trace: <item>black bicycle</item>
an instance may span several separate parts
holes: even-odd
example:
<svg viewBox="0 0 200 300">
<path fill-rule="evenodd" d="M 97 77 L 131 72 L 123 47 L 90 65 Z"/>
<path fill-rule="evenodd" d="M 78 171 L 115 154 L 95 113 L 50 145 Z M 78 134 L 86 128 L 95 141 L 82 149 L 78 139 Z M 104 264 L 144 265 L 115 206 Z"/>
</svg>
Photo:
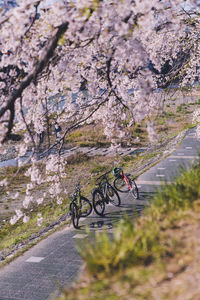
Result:
<svg viewBox="0 0 200 300">
<path fill-rule="evenodd" d="M 92 193 L 93 205 L 95 211 L 98 215 L 103 216 L 106 204 L 111 203 L 116 206 L 120 206 L 121 202 L 119 195 L 115 188 L 109 183 L 107 175 L 112 171 L 109 171 L 99 177 L 96 182 L 97 188 L 94 189 Z"/>
<path fill-rule="evenodd" d="M 79 182 L 78 184 L 76 184 L 75 190 L 71 197 L 71 201 L 70 203 L 69 210 L 74 228 L 79 229 L 79 220 L 81 217 L 85 217 L 89 216 L 92 211 L 92 205 L 90 201 L 90 200 L 81 195 L 80 184 Z"/>
<path fill-rule="evenodd" d="M 112 172 L 115 177 L 116 177 L 113 183 L 113 184 L 117 191 L 124 192 L 131 192 L 134 198 L 137 199 L 139 198 L 139 193 L 138 188 L 134 179 L 132 177 L 131 179 L 131 174 L 125 174 L 123 171 L 122 167 L 114 168 Z"/>
</svg>

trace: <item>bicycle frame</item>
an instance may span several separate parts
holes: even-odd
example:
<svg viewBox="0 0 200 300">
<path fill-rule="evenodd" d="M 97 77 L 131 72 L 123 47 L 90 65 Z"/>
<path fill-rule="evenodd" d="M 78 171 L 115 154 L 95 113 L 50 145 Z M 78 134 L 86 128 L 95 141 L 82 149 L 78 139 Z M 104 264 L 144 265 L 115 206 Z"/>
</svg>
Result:
<svg viewBox="0 0 200 300">
<path fill-rule="evenodd" d="M 102 217 L 105 209 L 105 205 L 111 203 L 116 206 L 120 206 L 121 202 L 120 198 L 116 189 L 109 183 L 109 178 L 108 180 L 107 174 L 111 172 L 111 170 L 110 170 L 96 179 L 96 183 L 97 187 L 93 190 L 92 194 L 93 200 L 93 205 L 95 212 Z"/>
<path fill-rule="evenodd" d="M 72 221 L 75 228 L 78 229 L 79 227 L 78 223 L 80 218 L 82 217 L 86 217 L 91 213 L 92 209 L 92 205 L 88 199 L 81 195 L 80 183 L 76 184 L 76 185 L 74 193 L 72 194 L 69 210 L 71 213 L 72 217 Z M 76 219 L 76 224 L 75 222 Z"/>
<path fill-rule="evenodd" d="M 107 204 L 109 201 L 107 198 L 108 183 L 107 181 L 103 184 L 102 189 L 103 195 L 106 202 Z"/>
<path fill-rule="evenodd" d="M 130 186 L 128 177 L 126 175 L 122 170 L 123 179 L 124 177 L 125 180 L 129 190 L 132 191 L 133 187 Z"/>
<path fill-rule="evenodd" d="M 80 197 L 81 195 L 80 188 L 80 184 L 78 184 L 80 183 L 76 184 L 75 191 L 73 195 L 72 196 L 72 201 L 70 202 L 75 202 L 78 208 L 79 209 L 81 205 Z"/>
<path fill-rule="evenodd" d="M 129 190 L 129 191 L 133 192 L 131 191 L 135 188 L 132 186 L 130 186 L 128 177 L 124 172 L 122 168 L 120 166 L 121 170 L 121 175 L 124 179 Z"/>
<path fill-rule="evenodd" d="M 103 186 L 103 190 L 104 196 L 106 195 L 107 191 L 107 182 L 105 182 Z"/>
<path fill-rule="evenodd" d="M 103 195 L 106 202 L 108 201 L 106 195 L 107 195 L 107 191 L 108 183 L 109 185 L 108 179 L 106 175 L 112 171 L 109 171 L 107 172 L 98 178 L 97 180 L 101 180 L 96 184 L 98 185 L 100 190 L 101 190 Z"/>
</svg>

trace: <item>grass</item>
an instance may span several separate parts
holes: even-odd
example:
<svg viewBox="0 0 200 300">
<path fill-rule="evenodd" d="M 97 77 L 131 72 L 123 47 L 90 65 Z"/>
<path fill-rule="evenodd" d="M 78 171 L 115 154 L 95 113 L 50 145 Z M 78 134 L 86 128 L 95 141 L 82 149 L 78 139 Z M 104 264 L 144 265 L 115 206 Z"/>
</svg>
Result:
<svg viewBox="0 0 200 300">
<path fill-rule="evenodd" d="M 66 207 L 66 201 L 61 205 L 57 205 L 53 203 L 46 204 L 45 206 L 39 207 L 35 207 L 33 211 L 30 214 L 30 220 L 28 223 L 24 223 L 20 219 L 15 225 L 11 225 L 8 221 L 5 225 L 0 231 L 0 250 L 4 250 L 10 248 L 11 246 L 24 241 L 28 239 L 32 234 L 36 233 L 41 229 L 47 226 L 52 222 L 57 220 L 58 216 L 59 216 L 67 212 Z M 40 227 L 37 226 L 37 216 L 38 212 L 42 213 L 44 220 L 43 225 Z"/>
<path fill-rule="evenodd" d="M 151 281 L 163 283 L 171 272 L 179 274 L 184 271 L 186 266 L 192 259 L 188 252 L 187 246 L 191 250 L 192 244 L 185 245 L 186 235 L 184 231 L 185 226 L 199 223 L 200 201 L 200 163 L 191 169 L 183 170 L 180 176 L 171 184 L 163 184 L 162 188 L 157 193 L 152 201 L 151 206 L 145 210 L 143 216 L 134 221 L 126 216 L 120 222 L 116 227 L 111 238 L 108 233 L 96 234 L 95 240 L 90 240 L 86 243 L 79 244 L 79 251 L 86 265 L 86 273 L 84 277 L 83 283 L 78 284 L 75 288 L 66 291 L 59 299 L 83 299 L 130 299 L 134 293 L 134 299 L 153 299 Z M 145 285 L 150 281 L 149 288 Z M 170 296 L 162 299 L 172 299 Z M 166 291 L 169 295 L 171 291 Z"/>
<path fill-rule="evenodd" d="M 154 116 L 154 122 L 157 134 L 160 142 L 164 142 L 166 140 L 170 137 L 172 137 L 182 130 L 195 125 L 192 125 L 192 114 L 195 109 L 199 107 L 197 103 L 192 103 L 193 105 L 183 103 L 178 105 L 176 103 L 176 99 L 169 99 L 174 101 L 174 107 L 168 105 L 169 103 L 167 101 L 165 108 L 165 112 L 156 116 Z"/>
<path fill-rule="evenodd" d="M 90 173 L 93 174 L 97 173 L 97 174 L 106 172 L 107 170 L 108 172 L 108 167 L 107 166 L 103 166 L 101 165 L 95 164 L 93 168 L 91 168 Z"/>
<path fill-rule="evenodd" d="M 168 118 L 169 117 L 174 117 L 175 115 L 173 112 L 169 111 L 167 113 Z"/>
<path fill-rule="evenodd" d="M 106 137 L 103 133 L 103 129 L 100 125 L 96 126 L 93 126 L 93 124 L 91 125 L 86 125 L 79 129 L 77 129 L 70 133 L 69 134 L 66 139 L 65 142 L 70 145 L 74 146 L 85 147 L 106 147 L 110 145 L 110 143 L 111 142 L 107 141 Z"/>
<path fill-rule="evenodd" d="M 180 112 L 183 110 L 184 106 L 184 104 L 180 104 L 177 108 L 178 109 L 175 111 Z"/>
<path fill-rule="evenodd" d="M 141 124 L 137 123 L 129 128 L 128 129 L 129 135 L 130 133 L 129 143 L 133 145 L 134 146 L 142 146 L 147 145 L 148 141 L 148 137 L 146 129 L 146 123 L 144 122 L 139 123 Z M 139 138 L 139 142 L 135 142 L 136 137 L 137 138 Z"/>
</svg>

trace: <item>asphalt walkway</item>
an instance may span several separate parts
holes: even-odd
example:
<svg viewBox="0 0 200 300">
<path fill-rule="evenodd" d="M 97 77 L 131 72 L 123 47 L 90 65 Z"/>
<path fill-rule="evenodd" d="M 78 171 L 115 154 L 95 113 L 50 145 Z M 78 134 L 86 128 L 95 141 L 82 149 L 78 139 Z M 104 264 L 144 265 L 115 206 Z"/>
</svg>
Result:
<svg viewBox="0 0 200 300">
<path fill-rule="evenodd" d="M 86 241 L 88 235 L 85 227 L 90 227 L 91 232 L 106 230 L 112 233 L 112 228 L 118 221 L 125 212 L 129 215 L 133 215 L 133 202 L 135 203 L 136 209 L 139 213 L 143 209 L 145 205 L 155 192 L 155 186 L 160 186 L 162 181 L 171 182 L 176 175 L 180 172 L 180 166 L 185 168 L 191 165 L 198 157 L 198 149 L 200 149 L 200 141 L 195 138 L 195 129 L 190 129 L 179 148 L 169 156 L 151 168 L 139 177 L 137 181 L 140 193 L 140 199 L 135 202 L 130 194 L 121 194 L 122 204 L 120 208 L 109 205 L 106 208 L 106 212 L 105 217 L 101 218 L 93 214 L 81 222 L 81 229 L 77 230 L 67 227 L 51 235 L 29 250 L 9 264 L 0 269 L 0 300 L 49 300 L 59 294 L 61 287 L 70 286 L 76 279 L 81 270 L 83 263 L 76 249 L 76 245 L 77 239 L 82 242 Z"/>
</svg>

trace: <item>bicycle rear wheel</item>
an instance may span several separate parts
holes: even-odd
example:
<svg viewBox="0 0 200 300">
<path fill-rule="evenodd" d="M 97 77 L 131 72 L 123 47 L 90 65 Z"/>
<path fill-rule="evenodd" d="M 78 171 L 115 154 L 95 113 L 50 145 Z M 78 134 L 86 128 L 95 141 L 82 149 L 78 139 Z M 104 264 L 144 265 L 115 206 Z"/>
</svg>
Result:
<svg viewBox="0 0 200 300">
<path fill-rule="evenodd" d="M 139 193 L 138 188 L 134 180 L 135 179 L 130 179 L 129 177 L 129 183 L 131 187 L 131 192 L 133 196 L 135 199 L 139 199 Z"/>
<path fill-rule="evenodd" d="M 104 197 L 101 192 L 101 191 L 97 189 L 95 190 L 94 190 L 92 195 L 93 197 L 93 206 L 96 213 L 97 214 L 101 216 L 103 216 L 105 208 L 105 204 Z"/>
<path fill-rule="evenodd" d="M 121 202 L 119 195 L 115 188 L 109 184 L 107 186 L 106 196 L 110 203 L 111 203 L 116 206 L 120 206 Z"/>
<path fill-rule="evenodd" d="M 81 217 L 85 217 L 89 216 L 92 211 L 92 205 L 88 199 L 82 196 L 80 197 L 81 209 Z"/>
<path fill-rule="evenodd" d="M 114 180 L 114 181 L 113 183 L 115 188 L 117 189 L 115 190 L 122 192 L 126 192 L 126 194 L 129 190 L 125 180 L 122 176 L 118 177 Z"/>
<path fill-rule="evenodd" d="M 80 215 L 79 217 L 79 213 L 78 208 L 76 204 L 72 202 L 70 205 L 70 209 L 72 221 L 74 228 L 79 229 L 79 224 L 78 226 Z"/>
</svg>

